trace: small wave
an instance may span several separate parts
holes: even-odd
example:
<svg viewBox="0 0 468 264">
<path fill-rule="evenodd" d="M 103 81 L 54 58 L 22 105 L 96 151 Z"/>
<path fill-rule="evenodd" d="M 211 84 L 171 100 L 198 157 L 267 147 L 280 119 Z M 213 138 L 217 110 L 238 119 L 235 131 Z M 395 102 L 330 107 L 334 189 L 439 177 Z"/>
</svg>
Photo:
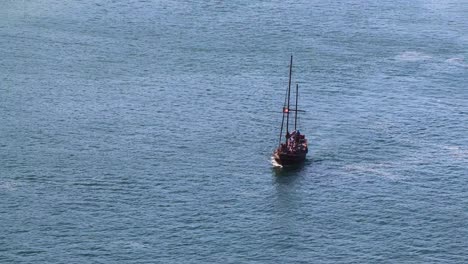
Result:
<svg viewBox="0 0 468 264">
<path fill-rule="evenodd" d="M 13 191 L 17 189 L 18 184 L 14 182 L 11 182 L 8 181 L 4 182 L 0 182 L 0 190 Z"/>
<path fill-rule="evenodd" d="M 432 58 L 432 56 L 420 52 L 410 51 L 406 51 L 396 56 L 395 59 L 399 60 L 400 61 L 407 61 L 414 62 L 419 61 L 428 60 Z"/>
<path fill-rule="evenodd" d="M 443 146 L 444 149 L 448 151 L 449 154 L 453 157 L 457 159 L 464 160 L 468 160 L 468 151 L 464 149 L 459 146 Z"/>
<path fill-rule="evenodd" d="M 446 62 L 446 63 L 457 66 L 468 67 L 468 64 L 466 63 L 465 62 L 464 57 L 452 57 L 454 58 L 450 58 L 444 61 Z"/>
<path fill-rule="evenodd" d="M 363 174 L 369 175 L 370 174 L 377 176 L 378 176 L 392 180 L 396 180 L 401 178 L 402 177 L 389 172 L 390 171 L 392 167 L 390 164 L 370 163 L 359 163 L 357 164 L 353 164 L 347 165 L 344 167 L 346 171 L 348 171 L 352 173 Z"/>
<path fill-rule="evenodd" d="M 148 247 L 143 243 L 135 241 L 114 241 L 113 244 L 117 245 L 121 248 L 134 249 L 134 250 L 139 249 L 143 249 Z"/>
</svg>

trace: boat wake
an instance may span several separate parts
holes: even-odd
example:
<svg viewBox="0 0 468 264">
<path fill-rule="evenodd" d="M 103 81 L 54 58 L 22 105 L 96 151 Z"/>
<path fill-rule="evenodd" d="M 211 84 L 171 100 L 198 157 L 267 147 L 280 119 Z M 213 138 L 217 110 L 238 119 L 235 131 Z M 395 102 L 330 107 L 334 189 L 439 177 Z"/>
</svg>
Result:
<svg viewBox="0 0 468 264">
<path fill-rule="evenodd" d="M 273 156 L 271 156 L 270 161 L 273 167 L 282 168 L 283 166 L 281 164 L 277 163 Z"/>
</svg>

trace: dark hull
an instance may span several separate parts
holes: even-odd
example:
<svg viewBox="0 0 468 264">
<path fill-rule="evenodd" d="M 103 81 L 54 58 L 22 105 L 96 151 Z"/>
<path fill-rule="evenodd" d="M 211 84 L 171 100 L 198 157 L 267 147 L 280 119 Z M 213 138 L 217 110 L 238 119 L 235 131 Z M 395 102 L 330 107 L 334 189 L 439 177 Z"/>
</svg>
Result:
<svg viewBox="0 0 468 264">
<path fill-rule="evenodd" d="M 274 158 L 277 163 L 283 166 L 294 165 L 302 163 L 305 161 L 307 153 L 303 152 L 295 153 L 287 153 L 275 152 L 274 154 Z"/>
</svg>

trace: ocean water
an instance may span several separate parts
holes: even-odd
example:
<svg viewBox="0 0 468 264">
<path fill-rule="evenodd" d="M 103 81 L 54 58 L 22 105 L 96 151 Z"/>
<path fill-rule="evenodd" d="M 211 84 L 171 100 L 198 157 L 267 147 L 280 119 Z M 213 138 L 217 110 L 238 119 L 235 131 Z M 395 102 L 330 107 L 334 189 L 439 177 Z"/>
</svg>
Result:
<svg viewBox="0 0 468 264">
<path fill-rule="evenodd" d="M 115 1 L 1 0 L 0 9 L 0 263 L 468 263 L 468 4 L 467 0 L 409 1 L 396 0 L 370 1 L 187 1 L 145 0 Z M 271 153 L 277 145 L 284 91 L 287 87 L 289 56 L 294 55 L 293 83 L 301 85 L 300 107 L 308 112 L 300 115 L 299 127 L 309 140 L 309 153 L 306 165 L 293 169 L 277 168 L 271 165 Z"/>
</svg>

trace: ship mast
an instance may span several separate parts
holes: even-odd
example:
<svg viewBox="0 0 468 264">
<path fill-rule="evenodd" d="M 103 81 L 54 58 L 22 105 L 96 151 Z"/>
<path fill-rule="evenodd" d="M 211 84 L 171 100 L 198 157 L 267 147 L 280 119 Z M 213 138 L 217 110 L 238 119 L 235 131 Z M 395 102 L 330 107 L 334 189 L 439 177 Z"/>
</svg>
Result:
<svg viewBox="0 0 468 264">
<path fill-rule="evenodd" d="M 291 86 L 292 68 L 293 56 L 291 55 L 290 65 L 289 78 L 288 88 L 287 101 L 287 115 L 286 128 L 287 134 L 289 131 L 289 118 L 290 100 L 290 90 Z"/>
<path fill-rule="evenodd" d="M 289 76 L 288 91 L 287 89 L 286 95 L 285 102 L 283 106 L 283 114 L 280 132 L 279 139 L 279 146 L 281 145 L 282 133 L 284 124 L 284 120 L 285 114 L 287 119 L 286 124 L 287 129 L 286 127 L 287 134 L 289 131 L 289 117 L 290 97 L 290 90 L 291 82 L 292 68 L 292 64 L 293 56 L 291 55 L 290 65 Z M 287 99 L 287 103 L 286 101 Z"/>
<path fill-rule="evenodd" d="M 296 82 L 296 97 L 295 104 L 296 102 L 295 111 L 295 119 L 294 130 L 297 131 L 297 120 L 298 104 L 298 85 Z"/>
<path fill-rule="evenodd" d="M 282 133 L 284 124 L 285 109 L 286 103 L 286 101 L 283 106 L 282 113 L 283 113 L 282 118 L 280 133 L 279 138 L 279 145 L 277 146 L 281 146 Z"/>
</svg>

